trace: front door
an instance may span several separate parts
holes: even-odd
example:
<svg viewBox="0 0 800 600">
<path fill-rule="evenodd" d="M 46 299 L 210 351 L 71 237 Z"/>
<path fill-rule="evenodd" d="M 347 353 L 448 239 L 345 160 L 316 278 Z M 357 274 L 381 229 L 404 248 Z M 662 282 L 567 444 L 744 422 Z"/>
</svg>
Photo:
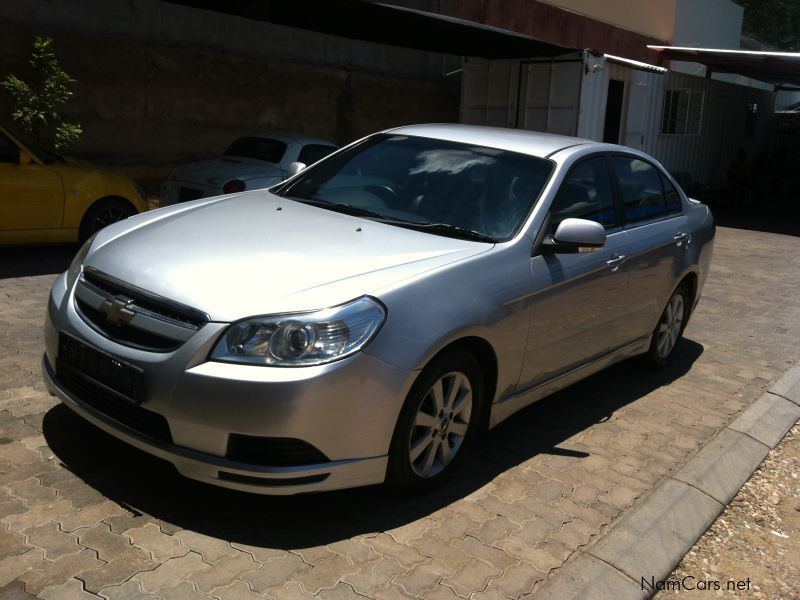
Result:
<svg viewBox="0 0 800 600">
<path fill-rule="evenodd" d="M 542 290 L 532 298 L 529 330 L 522 375 L 518 386 L 520 390 L 537 385 L 613 351 L 627 342 L 622 325 L 627 284 L 624 250 L 627 241 L 614 202 L 613 189 L 606 158 L 602 156 L 593 156 L 575 165 L 565 179 L 550 209 L 550 233 L 554 232 L 560 222 L 569 217 L 596 220 L 607 228 L 607 243 L 597 252 L 570 254 L 553 254 L 534 256 L 531 261 L 534 289 Z"/>
<path fill-rule="evenodd" d="M 51 230 L 61 228 L 64 198 L 61 178 L 46 166 L 35 162 L 20 165 L 20 150 L 12 140 L 0 131 L 0 232 L 43 230 Z"/>
</svg>

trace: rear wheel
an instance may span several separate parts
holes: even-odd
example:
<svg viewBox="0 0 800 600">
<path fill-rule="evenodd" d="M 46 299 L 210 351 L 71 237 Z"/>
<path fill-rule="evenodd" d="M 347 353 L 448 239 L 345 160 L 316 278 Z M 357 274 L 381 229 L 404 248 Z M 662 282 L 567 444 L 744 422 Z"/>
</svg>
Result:
<svg viewBox="0 0 800 600">
<path fill-rule="evenodd" d="M 653 333 L 650 348 L 647 355 L 648 362 L 653 366 L 662 367 L 668 363 L 670 357 L 681 338 L 687 321 L 689 308 L 689 290 L 685 283 L 681 283 L 670 298 Z"/>
<path fill-rule="evenodd" d="M 424 491 L 436 487 L 451 476 L 463 459 L 466 450 L 477 433 L 483 401 L 483 376 L 477 360 L 469 353 L 457 351 L 438 358 L 425 368 L 409 393 L 397 424 L 390 451 L 388 479 L 393 486 L 404 491 Z"/>
<path fill-rule="evenodd" d="M 122 199 L 114 198 L 106 198 L 97 202 L 91 206 L 84 216 L 80 226 L 79 235 L 80 242 L 83 242 L 96 232 L 109 225 L 127 218 L 137 213 L 135 209 L 129 202 Z"/>
</svg>

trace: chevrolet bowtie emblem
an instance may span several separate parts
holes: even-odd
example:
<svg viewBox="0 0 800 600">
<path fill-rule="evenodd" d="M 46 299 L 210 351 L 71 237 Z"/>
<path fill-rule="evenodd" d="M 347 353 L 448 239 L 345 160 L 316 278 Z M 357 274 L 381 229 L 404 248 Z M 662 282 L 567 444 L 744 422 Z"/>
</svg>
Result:
<svg viewBox="0 0 800 600">
<path fill-rule="evenodd" d="M 135 316 L 135 312 L 128 307 L 134 302 L 131 299 L 116 298 L 112 299 L 107 299 L 100 305 L 99 310 L 105 314 L 107 320 L 113 324 L 117 325 L 127 323 Z"/>
</svg>

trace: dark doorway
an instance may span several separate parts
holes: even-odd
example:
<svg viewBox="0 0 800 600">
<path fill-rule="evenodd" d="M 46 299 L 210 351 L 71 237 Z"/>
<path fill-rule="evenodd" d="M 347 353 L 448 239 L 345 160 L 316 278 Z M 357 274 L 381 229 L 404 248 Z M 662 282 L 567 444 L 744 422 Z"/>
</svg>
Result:
<svg viewBox="0 0 800 600">
<path fill-rule="evenodd" d="M 611 79 L 609 83 L 604 125 L 603 142 L 617 144 L 619 142 L 623 103 L 624 89 L 624 81 L 616 80 Z"/>
</svg>

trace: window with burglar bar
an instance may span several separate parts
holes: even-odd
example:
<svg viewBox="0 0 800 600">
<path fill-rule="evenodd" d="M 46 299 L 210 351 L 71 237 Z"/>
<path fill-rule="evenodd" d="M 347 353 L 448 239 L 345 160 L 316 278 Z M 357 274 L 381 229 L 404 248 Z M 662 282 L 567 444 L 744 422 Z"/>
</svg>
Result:
<svg viewBox="0 0 800 600">
<path fill-rule="evenodd" d="M 661 133 L 671 135 L 699 135 L 701 128 L 701 122 L 703 109 L 704 95 L 703 91 L 683 89 L 669 89 L 665 91 L 665 95 L 662 119 Z"/>
</svg>

